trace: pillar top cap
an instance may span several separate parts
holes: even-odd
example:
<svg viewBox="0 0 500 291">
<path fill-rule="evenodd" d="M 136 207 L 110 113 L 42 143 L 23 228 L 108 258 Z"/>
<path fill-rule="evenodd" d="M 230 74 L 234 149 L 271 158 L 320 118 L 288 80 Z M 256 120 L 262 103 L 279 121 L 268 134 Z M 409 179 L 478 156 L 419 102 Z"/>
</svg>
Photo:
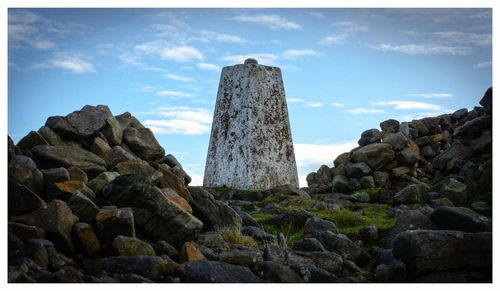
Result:
<svg viewBox="0 0 500 291">
<path fill-rule="evenodd" d="M 258 64 L 257 60 L 253 58 L 247 58 L 244 62 L 244 64 Z"/>
</svg>

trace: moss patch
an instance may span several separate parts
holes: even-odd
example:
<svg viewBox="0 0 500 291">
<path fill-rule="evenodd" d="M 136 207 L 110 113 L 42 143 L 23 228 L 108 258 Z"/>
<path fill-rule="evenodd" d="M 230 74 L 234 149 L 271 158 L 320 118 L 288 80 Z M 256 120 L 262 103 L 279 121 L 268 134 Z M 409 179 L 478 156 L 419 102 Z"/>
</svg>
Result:
<svg viewBox="0 0 500 291">
<path fill-rule="evenodd" d="M 386 213 L 390 206 L 385 206 L 383 207 L 368 207 L 363 209 L 363 213 L 359 214 L 347 208 L 342 209 L 338 212 L 324 211 L 318 211 L 312 212 L 317 216 L 335 223 L 339 232 L 344 234 L 353 239 L 357 239 L 357 235 L 360 229 L 367 226 L 374 225 L 378 228 L 380 237 L 385 236 L 394 226 L 396 219 L 394 218 L 387 218 Z"/>
</svg>

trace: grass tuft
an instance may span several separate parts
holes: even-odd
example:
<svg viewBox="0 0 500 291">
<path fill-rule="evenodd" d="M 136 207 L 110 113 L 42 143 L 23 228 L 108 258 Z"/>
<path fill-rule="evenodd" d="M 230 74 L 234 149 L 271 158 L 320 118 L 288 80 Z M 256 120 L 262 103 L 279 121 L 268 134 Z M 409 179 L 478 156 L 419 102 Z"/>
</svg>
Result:
<svg viewBox="0 0 500 291">
<path fill-rule="evenodd" d="M 215 231 L 222 235 L 225 241 L 229 242 L 229 243 L 237 245 L 241 245 L 252 249 L 259 249 L 259 245 L 251 236 L 245 235 L 241 233 L 241 229 L 240 227 L 230 226 L 225 226 L 221 227 L 215 227 Z"/>
</svg>

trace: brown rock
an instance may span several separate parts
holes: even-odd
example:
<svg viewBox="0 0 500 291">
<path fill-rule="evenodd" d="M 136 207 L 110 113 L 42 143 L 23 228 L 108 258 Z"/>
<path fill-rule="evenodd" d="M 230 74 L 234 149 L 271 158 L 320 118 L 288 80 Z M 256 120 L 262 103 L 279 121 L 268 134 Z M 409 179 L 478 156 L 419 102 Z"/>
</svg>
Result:
<svg viewBox="0 0 500 291">
<path fill-rule="evenodd" d="M 180 263 L 196 261 L 201 260 L 205 260 L 206 258 L 205 257 L 198 249 L 194 244 L 190 242 L 186 242 L 182 247 L 180 253 Z"/>
<path fill-rule="evenodd" d="M 83 250 L 86 255 L 91 257 L 95 256 L 99 253 L 101 249 L 101 245 L 93 229 L 89 224 L 85 223 L 78 223 L 74 225 L 73 230 L 79 244 Z"/>
<path fill-rule="evenodd" d="M 100 240 L 102 243 L 103 247 L 109 247 L 116 236 L 120 235 L 132 237 L 135 237 L 135 229 L 133 210 L 130 208 L 110 209 L 102 208 L 96 216 L 96 221 L 99 232 Z"/>
<path fill-rule="evenodd" d="M 81 181 L 85 183 L 88 183 L 88 179 L 87 175 L 84 171 L 77 167 L 73 166 L 72 166 L 68 168 L 68 171 L 70 176 L 70 180 L 74 180 Z"/>
<path fill-rule="evenodd" d="M 162 188 L 161 191 L 169 201 L 175 204 L 179 207 L 188 212 L 192 214 L 192 209 L 188 202 L 182 197 L 176 193 L 173 189 L 167 188 Z"/>
<path fill-rule="evenodd" d="M 66 204 L 66 203 L 60 200 L 53 200 L 41 208 L 29 214 L 20 216 L 12 217 L 12 221 L 19 222 L 29 225 L 33 225 L 41 228 L 45 230 L 46 238 L 53 242 L 58 250 L 71 255 L 73 251 L 73 244 L 71 238 L 71 232 L 74 224 L 78 222 L 78 218 L 73 214 L 71 210 Z"/>
<path fill-rule="evenodd" d="M 171 169 L 169 169 L 167 165 L 161 164 L 158 168 L 163 175 L 160 180 L 160 184 L 162 188 L 168 188 L 173 189 L 176 193 L 189 202 L 192 200 L 191 194 L 190 193 L 185 185 L 183 177 L 180 177 L 174 173 Z"/>
</svg>

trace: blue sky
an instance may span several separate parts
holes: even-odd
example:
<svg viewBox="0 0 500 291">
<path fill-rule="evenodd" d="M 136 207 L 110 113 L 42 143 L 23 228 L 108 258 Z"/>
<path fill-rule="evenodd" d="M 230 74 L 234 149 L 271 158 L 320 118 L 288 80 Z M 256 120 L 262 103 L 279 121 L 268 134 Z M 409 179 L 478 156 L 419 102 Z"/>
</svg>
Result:
<svg viewBox="0 0 500 291">
<path fill-rule="evenodd" d="M 210 134 L 211 124 L 221 67 L 243 62 L 246 57 L 256 57 L 260 64 L 279 66 L 282 70 L 301 185 L 305 186 L 305 175 L 325 164 L 331 165 L 337 155 L 354 147 L 363 129 L 378 128 L 380 122 L 389 118 L 408 120 L 451 112 L 461 108 L 474 108 L 492 81 L 492 9 L 360 9 L 9 9 L 8 82 L 8 134 L 17 142 L 30 131 L 40 128 L 49 116 L 65 115 L 86 105 L 107 104 L 115 115 L 128 111 L 153 130 L 166 151 L 175 155 L 193 178 L 193 184 L 201 183 Z"/>
</svg>

